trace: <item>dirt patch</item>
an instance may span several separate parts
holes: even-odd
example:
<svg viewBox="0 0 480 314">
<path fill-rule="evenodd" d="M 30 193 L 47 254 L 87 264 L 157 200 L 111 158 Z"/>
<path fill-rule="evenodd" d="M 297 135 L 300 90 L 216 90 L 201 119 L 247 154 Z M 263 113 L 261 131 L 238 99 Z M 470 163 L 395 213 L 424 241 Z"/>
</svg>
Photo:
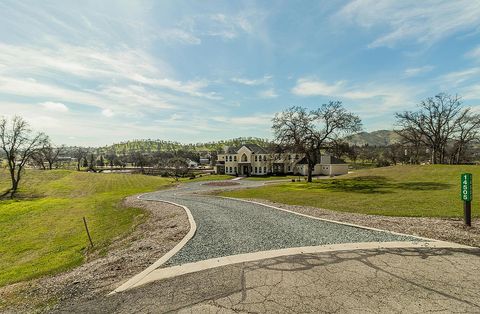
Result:
<svg viewBox="0 0 480 314">
<path fill-rule="evenodd" d="M 320 218 L 359 225 L 412 235 L 462 244 L 471 246 L 480 247 L 480 219 L 472 219 L 472 227 L 465 227 L 461 219 L 453 218 L 430 218 L 408 217 L 400 217 L 380 216 L 341 212 L 306 206 L 288 205 L 265 200 L 251 199 L 254 201 L 265 204 Z"/>
<path fill-rule="evenodd" d="M 201 185 L 212 186 L 219 186 L 217 187 L 231 186 L 240 185 L 240 183 L 234 182 L 208 182 Z"/>
<path fill-rule="evenodd" d="M 89 261 L 71 271 L 53 276 L 16 284 L 0 288 L 0 312 L 4 311 L 13 313 L 24 312 L 38 312 L 49 311 L 57 304 L 67 303 L 74 304 L 79 301 L 92 299 L 110 292 L 136 274 L 145 269 L 175 246 L 186 235 L 190 228 L 188 218 L 183 208 L 164 203 L 139 200 L 134 196 L 124 199 L 123 206 L 146 209 L 148 216 L 146 221 L 138 226 L 131 234 L 126 237 L 114 240 L 105 255 L 99 256 L 102 252 L 87 257 Z"/>
</svg>

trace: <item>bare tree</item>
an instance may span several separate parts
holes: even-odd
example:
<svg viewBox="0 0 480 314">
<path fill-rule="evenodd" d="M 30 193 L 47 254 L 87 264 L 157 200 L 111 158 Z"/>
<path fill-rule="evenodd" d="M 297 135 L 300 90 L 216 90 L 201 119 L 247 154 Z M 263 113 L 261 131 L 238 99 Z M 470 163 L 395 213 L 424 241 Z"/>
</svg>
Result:
<svg viewBox="0 0 480 314">
<path fill-rule="evenodd" d="M 466 148 L 470 143 L 474 142 L 478 142 L 479 138 L 480 115 L 471 113 L 471 108 L 466 108 L 457 119 L 457 132 L 456 136 L 454 140 L 453 149 L 452 163 L 456 163 L 458 164 L 462 161 Z"/>
<path fill-rule="evenodd" d="M 421 133 L 418 129 L 411 125 L 405 124 L 404 128 L 399 130 L 394 130 L 401 138 L 401 142 L 405 147 L 405 148 L 410 154 L 410 158 L 409 162 L 413 164 L 420 164 L 420 151 L 425 148 L 423 137 Z"/>
<path fill-rule="evenodd" d="M 177 182 L 180 177 L 183 177 L 188 174 L 189 170 L 188 162 L 183 158 L 175 157 L 168 160 L 167 165 L 167 170 L 170 176 L 174 178 Z"/>
<path fill-rule="evenodd" d="M 45 162 L 46 163 L 43 153 L 42 154 L 41 150 L 38 150 L 36 153 L 32 154 L 31 159 L 35 165 L 41 169 L 42 170 L 46 170 Z"/>
<path fill-rule="evenodd" d="M 480 124 L 480 116 L 471 113 L 469 108 L 464 109 L 460 97 L 442 93 L 432 97 L 430 97 L 420 102 L 417 111 L 407 111 L 400 113 L 396 113 L 397 125 L 401 128 L 396 132 L 407 142 L 412 144 L 417 150 L 421 141 L 429 150 L 431 155 L 430 161 L 434 164 L 446 162 L 448 144 L 454 141 L 456 146 L 455 153 L 459 162 L 462 152 L 467 144 L 477 138 L 477 129 Z"/>
<path fill-rule="evenodd" d="M 347 111 L 339 101 L 331 101 L 327 104 L 323 104 L 319 109 L 308 111 L 306 108 L 295 106 L 275 115 L 272 128 L 274 132 L 276 140 L 283 146 L 305 155 L 308 166 L 308 182 L 312 182 L 312 174 L 314 167 L 320 160 L 320 149 L 326 148 L 328 143 L 350 134 L 361 130 L 361 121 L 359 117 Z"/>
<path fill-rule="evenodd" d="M 86 158 L 87 154 L 87 150 L 81 147 L 77 147 L 74 152 L 74 158 L 76 158 L 77 162 L 77 171 L 80 171 L 82 165 L 82 161 Z"/>
<path fill-rule="evenodd" d="M 418 112 L 407 111 L 400 113 L 396 113 L 397 124 L 403 129 L 413 129 L 421 135 L 421 139 L 431 152 L 431 162 L 435 164 L 444 162 L 445 152 L 446 146 L 448 141 L 452 136 L 456 129 L 457 119 L 461 111 L 461 102 L 459 96 L 453 96 L 446 94 L 439 94 L 434 97 L 430 97 L 420 102 Z"/>
<path fill-rule="evenodd" d="M 24 167 L 34 154 L 38 152 L 48 141 L 48 137 L 43 133 L 38 133 L 34 134 L 25 120 L 19 116 L 15 116 L 10 122 L 7 118 L 0 118 L 0 134 L 1 148 L 5 153 L 10 174 L 11 180 L 11 187 L 4 195 L 10 194 L 10 197 L 13 198 L 18 189 Z"/>
<path fill-rule="evenodd" d="M 40 151 L 40 152 L 44 157 L 44 159 L 48 164 L 49 171 L 53 169 L 53 165 L 57 163 L 59 159 L 59 156 L 64 149 L 64 146 L 55 147 L 49 142 L 45 144 Z"/>
</svg>

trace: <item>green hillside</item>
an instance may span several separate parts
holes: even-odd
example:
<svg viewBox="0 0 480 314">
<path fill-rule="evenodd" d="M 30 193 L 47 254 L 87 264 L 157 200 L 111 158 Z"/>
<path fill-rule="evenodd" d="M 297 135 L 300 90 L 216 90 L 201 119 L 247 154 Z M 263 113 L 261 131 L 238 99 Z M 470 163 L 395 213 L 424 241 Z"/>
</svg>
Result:
<svg viewBox="0 0 480 314">
<path fill-rule="evenodd" d="M 352 145 L 362 146 L 367 144 L 370 146 L 387 146 L 396 143 L 400 142 L 400 136 L 393 131 L 389 130 L 377 130 L 379 131 L 367 132 L 362 132 L 348 137 L 347 142 Z"/>
</svg>

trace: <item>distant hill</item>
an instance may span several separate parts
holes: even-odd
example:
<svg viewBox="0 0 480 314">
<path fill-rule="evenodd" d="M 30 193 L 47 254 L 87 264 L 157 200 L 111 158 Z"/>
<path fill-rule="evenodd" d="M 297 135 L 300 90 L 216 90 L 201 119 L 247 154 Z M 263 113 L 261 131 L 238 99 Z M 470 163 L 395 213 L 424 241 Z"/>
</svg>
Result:
<svg viewBox="0 0 480 314">
<path fill-rule="evenodd" d="M 197 143 L 185 144 L 171 141 L 147 139 L 139 140 L 132 140 L 96 148 L 88 148 L 88 150 L 98 155 L 105 155 L 112 152 L 118 155 L 127 155 L 134 152 L 144 152 L 148 153 L 153 152 L 187 151 L 201 153 L 203 152 L 222 151 L 225 146 L 239 146 L 244 143 L 251 143 L 266 147 L 272 142 L 267 139 L 252 137 L 239 137 L 239 138 L 201 143 Z M 362 132 L 351 136 L 347 138 L 347 142 L 352 145 L 362 146 L 366 144 L 370 146 L 385 146 L 399 141 L 399 136 L 392 131 L 386 130 L 380 130 L 371 132 Z M 65 155 L 73 156 L 77 148 L 75 147 L 67 147 L 63 150 Z"/>
<path fill-rule="evenodd" d="M 95 150 L 97 154 L 105 154 L 109 152 L 114 152 L 119 155 L 123 155 L 135 152 L 176 151 L 182 150 L 187 151 L 205 152 L 208 151 L 222 151 L 225 146 L 238 146 L 244 143 L 253 143 L 261 146 L 265 146 L 269 144 L 269 140 L 265 139 L 253 137 L 241 137 L 233 139 L 200 143 L 185 144 L 177 142 L 158 140 L 144 139 L 146 140 L 133 140 L 97 148 Z"/>
<path fill-rule="evenodd" d="M 393 131 L 389 130 L 379 130 L 371 132 L 361 132 L 357 134 L 351 136 L 347 138 L 347 142 L 352 145 L 362 146 L 366 144 L 370 146 L 385 146 L 396 143 L 400 141 L 400 136 Z"/>
</svg>

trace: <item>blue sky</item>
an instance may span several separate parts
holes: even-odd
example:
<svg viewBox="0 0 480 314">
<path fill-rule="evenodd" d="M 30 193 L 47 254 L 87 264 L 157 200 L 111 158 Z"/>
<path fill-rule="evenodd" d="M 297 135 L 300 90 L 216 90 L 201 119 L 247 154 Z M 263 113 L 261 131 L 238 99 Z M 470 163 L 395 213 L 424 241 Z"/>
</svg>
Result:
<svg viewBox="0 0 480 314">
<path fill-rule="evenodd" d="M 341 100 L 348 109 L 361 116 L 366 131 L 393 128 L 393 113 L 414 107 L 421 99 L 439 92 L 459 93 L 467 105 L 480 109 L 480 1 L 464 1 L 212 1 L 0 1 L 0 115 L 23 115 L 35 129 L 47 132 L 55 142 L 76 145 L 103 145 L 130 139 L 146 138 L 196 142 L 247 136 L 271 137 L 271 119 L 273 114 L 295 104 L 312 108 L 330 100 Z"/>
</svg>

